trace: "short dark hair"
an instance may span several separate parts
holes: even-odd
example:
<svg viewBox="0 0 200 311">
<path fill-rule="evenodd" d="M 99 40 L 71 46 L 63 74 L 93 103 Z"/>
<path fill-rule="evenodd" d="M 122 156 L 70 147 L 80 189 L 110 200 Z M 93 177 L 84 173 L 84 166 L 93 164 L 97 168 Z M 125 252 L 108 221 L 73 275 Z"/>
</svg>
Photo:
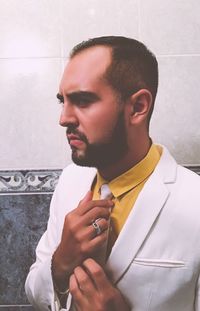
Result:
<svg viewBox="0 0 200 311">
<path fill-rule="evenodd" d="M 108 82 L 119 94 L 122 99 L 126 99 L 132 94 L 138 91 L 143 88 L 147 89 L 151 92 L 154 105 L 155 98 L 157 93 L 158 83 L 158 64 L 155 55 L 142 43 L 134 39 L 120 36 L 105 36 L 90 39 L 82 42 L 74 47 L 71 52 L 70 57 L 71 59 L 76 55 L 83 50 L 91 47 L 100 45 L 110 47 L 112 50 L 112 61 L 105 74 L 105 77 Z M 153 104 L 151 110 L 149 114 L 149 121 L 153 110 Z"/>
</svg>

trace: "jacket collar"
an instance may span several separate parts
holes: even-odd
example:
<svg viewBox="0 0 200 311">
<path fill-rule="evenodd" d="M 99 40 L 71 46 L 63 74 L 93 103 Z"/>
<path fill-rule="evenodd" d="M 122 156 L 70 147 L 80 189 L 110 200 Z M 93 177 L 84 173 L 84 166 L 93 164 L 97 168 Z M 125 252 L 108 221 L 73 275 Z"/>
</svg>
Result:
<svg viewBox="0 0 200 311">
<path fill-rule="evenodd" d="M 128 269 L 143 243 L 164 206 L 167 201 L 170 194 L 167 184 L 175 182 L 176 178 L 177 163 L 175 161 L 169 153 L 166 148 L 163 147 L 163 153 L 157 166 L 153 173 L 149 178 L 144 187 L 139 195 L 134 207 L 131 212 L 114 246 L 106 264 L 106 268 L 109 272 L 115 285 L 121 279 Z"/>
</svg>

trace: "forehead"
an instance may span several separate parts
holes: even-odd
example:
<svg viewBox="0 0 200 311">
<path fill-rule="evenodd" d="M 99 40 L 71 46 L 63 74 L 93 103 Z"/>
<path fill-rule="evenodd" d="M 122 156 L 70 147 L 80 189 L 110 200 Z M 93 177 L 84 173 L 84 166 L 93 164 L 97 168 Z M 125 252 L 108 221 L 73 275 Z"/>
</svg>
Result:
<svg viewBox="0 0 200 311">
<path fill-rule="evenodd" d="M 112 57 L 111 56 L 111 50 L 109 47 L 99 46 L 94 46 L 96 47 L 91 47 L 84 50 L 80 52 L 76 55 L 70 59 L 64 71 L 60 86 L 65 89 L 69 92 L 73 92 L 73 91 L 82 89 L 82 90 L 90 88 L 96 84 L 102 82 L 101 79 L 111 62 Z"/>
</svg>

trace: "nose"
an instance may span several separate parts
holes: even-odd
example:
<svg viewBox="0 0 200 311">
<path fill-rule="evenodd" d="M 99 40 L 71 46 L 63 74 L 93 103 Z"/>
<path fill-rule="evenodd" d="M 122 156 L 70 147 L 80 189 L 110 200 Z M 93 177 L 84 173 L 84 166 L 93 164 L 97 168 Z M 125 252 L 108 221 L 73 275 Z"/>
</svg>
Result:
<svg viewBox="0 0 200 311">
<path fill-rule="evenodd" d="M 60 117 L 59 124 L 64 127 L 68 127 L 74 125 L 72 126 L 77 126 L 78 124 L 78 120 L 75 111 L 75 107 L 71 104 L 67 102 L 66 101 L 63 105 Z"/>
</svg>

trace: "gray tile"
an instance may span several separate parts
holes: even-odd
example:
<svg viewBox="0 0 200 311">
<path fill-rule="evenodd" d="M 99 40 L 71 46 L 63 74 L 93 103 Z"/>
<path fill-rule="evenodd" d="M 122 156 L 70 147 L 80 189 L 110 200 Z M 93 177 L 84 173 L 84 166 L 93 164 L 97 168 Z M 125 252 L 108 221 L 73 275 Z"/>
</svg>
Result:
<svg viewBox="0 0 200 311">
<path fill-rule="evenodd" d="M 75 0 L 69 5 L 68 1 L 62 0 L 62 30 L 63 52 L 64 56 L 67 56 L 69 51 L 75 44 L 92 37 L 108 35 L 123 35 L 138 38 L 138 0 L 126 0 L 126 3 L 122 0 L 101 0 L 103 1 L 95 0 Z"/>
<path fill-rule="evenodd" d="M 18 1 L 14 0 L 1 0 L 0 21 L 1 36 L 0 37 L 0 57 L 45 57 L 60 56 L 60 26 L 59 5 L 60 1 L 48 0 L 49 1 L 43 0 L 38 1 L 30 0 L 29 1 L 23 0 Z"/>
<path fill-rule="evenodd" d="M 4 60 L 0 59 L 0 87 L 1 91 L 0 104 L 0 151 L 0 169 L 8 169 L 47 168 L 64 167 L 66 162 L 67 143 L 66 140 L 65 129 L 59 126 L 59 117 L 61 110 L 61 106 L 57 104 L 56 95 L 58 91 L 59 82 L 61 75 L 61 61 L 56 59 L 28 59 Z M 70 152 L 67 158 L 71 159 Z"/>
<path fill-rule="evenodd" d="M 0 267 L 0 305 L 6 305 L 27 304 L 27 301 L 24 290 L 24 283 L 30 266 L 33 262 L 35 258 L 35 248 L 42 233 L 45 231 L 48 217 L 49 207 L 51 196 L 50 194 L 39 194 L 35 195 L 0 195 L 0 233 L 1 231 L 0 240 L 0 250 L 1 248 L 0 259 L 1 264 Z"/>
<path fill-rule="evenodd" d="M 156 54 L 183 54 L 194 53 L 192 54 L 200 53 L 200 35 L 199 37 L 200 23 L 199 13 L 200 11 L 200 1 L 194 0 L 168 0 L 164 1 L 156 0 L 140 0 L 140 39 L 144 41 Z"/>
<path fill-rule="evenodd" d="M 15 305 L 17 306 L 11 306 L 7 305 L 9 306 L 0 306 L 0 311 L 21 311 L 20 306 Z"/>
<path fill-rule="evenodd" d="M 160 73 L 160 83 L 158 95 L 155 106 L 155 110 L 152 121 L 151 128 L 151 133 L 154 139 L 154 140 L 167 145 L 179 163 L 184 164 L 200 164 L 200 129 L 199 125 L 200 115 L 200 107 L 199 103 L 200 93 L 199 83 L 200 77 L 200 57 L 191 57 L 159 57 Z"/>
<path fill-rule="evenodd" d="M 20 306 L 20 311 L 34 311 L 35 309 L 31 306 Z"/>
</svg>

